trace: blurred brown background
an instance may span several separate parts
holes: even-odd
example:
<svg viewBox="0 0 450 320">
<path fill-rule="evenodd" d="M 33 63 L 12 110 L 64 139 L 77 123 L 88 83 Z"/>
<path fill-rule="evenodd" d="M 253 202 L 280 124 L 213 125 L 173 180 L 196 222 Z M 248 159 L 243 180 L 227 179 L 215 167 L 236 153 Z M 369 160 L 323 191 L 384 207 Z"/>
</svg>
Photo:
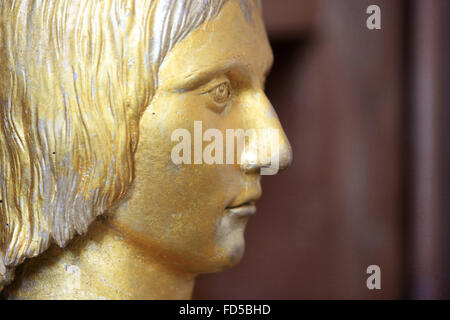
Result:
<svg viewBox="0 0 450 320">
<path fill-rule="evenodd" d="M 277 111 L 294 150 L 293 166 L 278 176 L 263 177 L 264 196 L 258 205 L 258 214 L 250 221 L 246 234 L 246 254 L 240 265 L 226 272 L 198 277 L 194 299 L 329 299 L 450 298 L 450 251 L 449 148 L 450 144 L 449 113 L 450 0 L 264 0 L 265 17 L 275 56 L 275 64 L 267 85 L 267 93 Z M 366 286 L 366 268 L 373 264 L 381 266 L 381 290 L 368 290 Z M 368 30 L 366 8 L 374 3 L 381 8 L 382 30 Z"/>
</svg>

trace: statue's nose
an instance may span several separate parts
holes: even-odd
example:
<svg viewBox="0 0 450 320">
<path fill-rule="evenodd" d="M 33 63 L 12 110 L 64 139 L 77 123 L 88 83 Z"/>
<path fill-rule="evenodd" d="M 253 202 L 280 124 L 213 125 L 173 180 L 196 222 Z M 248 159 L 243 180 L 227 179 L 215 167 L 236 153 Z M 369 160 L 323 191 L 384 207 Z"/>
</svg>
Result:
<svg viewBox="0 0 450 320">
<path fill-rule="evenodd" d="M 254 102 L 255 106 L 252 112 L 254 116 L 252 121 L 248 121 L 256 128 L 252 128 L 254 133 L 250 136 L 248 145 L 241 158 L 241 168 L 247 173 L 252 173 L 257 172 L 263 175 L 273 175 L 286 168 L 292 163 L 292 150 L 290 144 L 274 109 L 264 93 L 258 95 Z"/>
</svg>

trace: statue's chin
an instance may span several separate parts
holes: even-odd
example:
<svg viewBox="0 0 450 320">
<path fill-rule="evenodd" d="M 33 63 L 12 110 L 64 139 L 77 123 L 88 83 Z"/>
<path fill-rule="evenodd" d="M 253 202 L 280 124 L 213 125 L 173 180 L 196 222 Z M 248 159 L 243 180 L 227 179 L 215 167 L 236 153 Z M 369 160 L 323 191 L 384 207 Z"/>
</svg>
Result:
<svg viewBox="0 0 450 320">
<path fill-rule="evenodd" d="M 201 248 L 189 248 L 189 253 L 184 252 L 178 255 L 187 263 L 184 267 L 188 272 L 195 274 L 200 274 L 220 272 L 229 268 L 236 266 L 243 258 L 245 250 L 245 240 L 244 236 L 245 228 L 249 217 L 238 217 L 227 215 L 222 215 L 216 224 L 215 234 L 211 241 Z M 192 257 L 189 256 L 194 253 Z"/>
<path fill-rule="evenodd" d="M 243 239 L 242 244 L 238 245 L 235 246 L 229 254 L 229 262 L 228 267 L 232 267 L 238 264 L 242 259 L 244 255 L 245 249 L 245 243 Z"/>
<path fill-rule="evenodd" d="M 242 259 L 244 255 L 245 246 L 243 242 L 242 245 L 236 246 L 233 248 L 228 248 L 224 254 L 220 258 L 213 263 L 215 264 L 211 266 L 207 269 L 200 273 L 212 273 L 221 272 L 231 268 L 239 264 Z"/>
<path fill-rule="evenodd" d="M 236 266 L 242 259 L 244 255 L 245 250 L 245 246 L 244 231 L 242 230 L 234 230 L 229 236 L 224 239 L 219 247 L 221 252 L 222 252 L 220 262 L 221 260 L 221 264 L 218 271 L 222 271 L 229 268 Z"/>
</svg>

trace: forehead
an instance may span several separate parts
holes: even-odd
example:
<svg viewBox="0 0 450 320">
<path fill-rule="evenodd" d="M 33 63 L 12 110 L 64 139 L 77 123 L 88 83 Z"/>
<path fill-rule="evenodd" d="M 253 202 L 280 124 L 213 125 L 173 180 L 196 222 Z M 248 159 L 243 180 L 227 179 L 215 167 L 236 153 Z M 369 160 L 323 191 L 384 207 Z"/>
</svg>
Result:
<svg viewBox="0 0 450 320">
<path fill-rule="evenodd" d="M 262 77 L 271 66 L 273 59 L 272 52 L 267 37 L 260 9 L 253 4 L 251 20 L 244 16 L 238 1 L 229 1 L 222 9 L 218 17 L 202 25 L 199 29 L 194 31 L 182 41 L 176 45 L 166 57 L 159 71 L 159 84 L 160 88 L 177 86 L 178 82 L 201 76 L 205 73 L 223 70 L 233 66 L 243 67 L 255 77 Z"/>
</svg>

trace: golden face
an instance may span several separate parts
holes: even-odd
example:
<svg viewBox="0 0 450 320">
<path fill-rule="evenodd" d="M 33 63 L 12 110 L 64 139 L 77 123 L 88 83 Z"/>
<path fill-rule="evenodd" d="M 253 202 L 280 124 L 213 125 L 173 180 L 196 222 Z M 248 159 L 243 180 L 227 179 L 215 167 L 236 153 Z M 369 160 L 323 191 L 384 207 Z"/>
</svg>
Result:
<svg viewBox="0 0 450 320">
<path fill-rule="evenodd" d="M 254 164 L 256 155 L 249 154 L 243 159 L 244 164 L 187 164 L 175 165 L 171 159 L 171 152 L 176 142 L 171 142 L 171 136 L 175 129 L 186 128 L 194 138 L 194 121 L 202 121 L 203 132 L 209 128 L 217 128 L 225 135 L 225 129 L 279 129 L 279 150 L 271 150 L 279 155 L 281 169 L 289 164 L 291 157 L 290 146 L 273 109 L 263 90 L 265 78 L 272 64 L 273 58 L 259 9 L 255 8 L 251 23 L 245 19 L 237 1 L 230 1 L 225 5 L 217 18 L 206 23 L 175 46 L 165 59 L 158 74 L 159 82 L 154 98 L 141 117 L 139 145 L 135 155 L 135 182 L 129 193 L 129 198 L 121 204 L 112 217 L 112 223 L 126 231 L 135 241 L 149 252 L 174 263 L 179 267 L 192 273 L 214 272 L 237 263 L 243 255 L 244 247 L 243 233 L 250 215 L 254 213 L 253 203 L 261 196 L 260 167 L 267 164 L 268 159 L 257 159 L 257 165 L 245 166 L 246 158 L 251 159 Z"/>
</svg>

